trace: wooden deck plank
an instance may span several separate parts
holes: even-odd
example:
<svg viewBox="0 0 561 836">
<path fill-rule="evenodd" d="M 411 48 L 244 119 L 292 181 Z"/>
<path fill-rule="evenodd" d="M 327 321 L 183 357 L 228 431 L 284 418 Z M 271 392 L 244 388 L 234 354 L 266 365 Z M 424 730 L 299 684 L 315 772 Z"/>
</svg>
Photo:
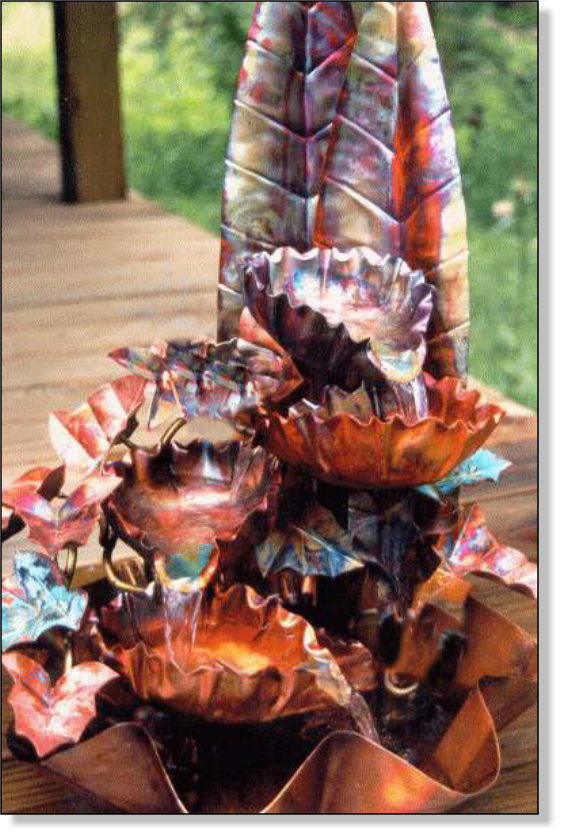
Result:
<svg viewBox="0 0 561 836">
<path fill-rule="evenodd" d="M 3 279 L 2 283 L 3 361 L 3 479 L 10 480 L 32 465 L 56 463 L 46 434 L 49 411 L 75 408 L 96 386 L 119 375 L 119 369 L 106 356 L 108 351 L 119 346 L 150 343 L 155 338 L 174 339 L 202 333 L 215 335 L 218 244 L 214 237 L 137 196 L 123 203 L 106 203 L 68 207 L 58 203 L 58 152 L 52 143 L 9 118 L 3 121 Z M 516 465 L 502 476 L 500 486 L 484 484 L 464 492 L 463 501 L 480 501 L 494 531 L 502 541 L 525 551 L 533 559 L 537 559 L 536 416 L 492 391 L 487 396 L 499 399 L 509 414 L 489 444 Z M 462 807 L 462 812 L 533 812 L 537 809 L 536 754 L 536 710 L 531 709 L 501 733 L 504 772 L 494 790 Z M 14 764 L 3 736 L 3 813 L 99 812 L 97 808 L 73 794 L 69 789 L 31 764 Z M 479 579 L 477 595 L 536 636 L 536 609 L 532 601 Z M 82 555 L 86 562 L 98 557 L 94 543 Z M 3 712 L 3 733 L 11 715 L 7 707 Z M 16 544 L 11 542 L 3 553 L 8 558 Z M 3 706 L 8 685 L 3 683 Z"/>
</svg>

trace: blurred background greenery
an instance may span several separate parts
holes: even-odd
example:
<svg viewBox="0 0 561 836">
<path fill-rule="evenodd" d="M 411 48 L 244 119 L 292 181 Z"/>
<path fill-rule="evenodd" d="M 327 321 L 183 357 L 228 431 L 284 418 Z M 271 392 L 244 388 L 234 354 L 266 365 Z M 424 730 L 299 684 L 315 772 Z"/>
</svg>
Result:
<svg viewBox="0 0 561 836">
<path fill-rule="evenodd" d="M 537 2 L 464 2 L 429 3 L 439 45 L 456 128 L 469 222 L 472 335 L 470 373 L 529 406 L 536 408 L 537 300 Z M 224 155 L 227 141 L 232 97 L 254 2 L 120 2 L 119 6 L 121 43 L 120 54 L 128 181 L 132 187 L 213 232 L 218 232 Z M 57 134 L 53 32 L 50 3 L 11 2 L 2 4 L 2 109 L 55 138 Z"/>
</svg>

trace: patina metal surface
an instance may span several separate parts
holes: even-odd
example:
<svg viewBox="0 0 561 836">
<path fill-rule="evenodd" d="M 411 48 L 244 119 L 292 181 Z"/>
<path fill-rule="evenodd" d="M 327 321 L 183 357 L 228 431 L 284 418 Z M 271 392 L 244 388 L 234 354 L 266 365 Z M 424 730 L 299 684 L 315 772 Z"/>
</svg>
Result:
<svg viewBox="0 0 561 836">
<path fill-rule="evenodd" d="M 81 737 L 87 725 L 96 715 L 95 695 L 109 682 L 117 678 L 118 674 L 101 663 L 93 661 L 74 666 L 51 687 L 49 674 L 42 666 L 22 653 L 13 652 L 2 655 L 2 663 L 13 679 L 14 685 L 8 699 L 14 711 L 16 732 L 30 740 L 38 756 L 45 757 L 63 745 L 77 742 Z"/>
<path fill-rule="evenodd" d="M 271 798 L 261 811 L 266 814 L 329 813 L 417 813 L 442 812 L 489 788 L 497 778 L 500 762 L 497 731 L 530 704 L 535 697 L 537 654 L 535 644 L 514 624 L 470 597 L 466 598 L 464 622 L 430 606 L 422 619 L 413 618 L 407 631 L 400 656 L 391 674 L 423 679 L 434 663 L 442 632 L 461 625 L 467 637 L 467 648 L 447 689 L 463 694 L 458 710 L 446 729 L 416 767 L 378 743 L 355 733 L 339 731 L 331 733 L 311 752 L 280 791 L 275 791 L 271 776 Z M 46 767 L 130 813 L 143 812 L 188 813 L 188 809 L 173 788 L 149 735 L 136 724 L 124 723 L 43 762 Z M 123 751 L 129 752 L 128 781 L 117 785 L 110 778 Z M 149 794 L 132 793 L 130 787 L 143 787 L 150 776 Z M 264 775 L 254 776 L 262 791 Z"/>
<path fill-rule="evenodd" d="M 500 544 L 488 529 L 485 517 L 476 503 L 467 508 L 454 529 L 447 534 L 441 536 L 435 546 L 436 550 L 440 553 L 450 569 L 458 577 L 470 573 L 483 575 L 513 588 L 532 597 L 537 599 L 537 567 L 520 551 Z"/>
<path fill-rule="evenodd" d="M 242 423 L 243 418 L 266 403 L 281 401 L 300 385 L 301 377 L 292 359 L 283 349 L 271 342 L 267 345 L 256 345 L 240 338 L 217 344 L 205 339 L 196 341 L 174 342 L 161 341 L 150 348 L 126 348 L 113 351 L 110 355 L 115 361 L 152 382 L 154 389 L 148 422 L 148 428 L 154 428 L 173 415 L 175 411 L 187 421 L 198 416 L 208 416 Z"/>
<path fill-rule="evenodd" d="M 82 590 L 67 590 L 65 575 L 47 555 L 26 550 L 19 550 L 14 556 L 13 565 L 14 573 L 2 579 L 2 652 L 14 646 L 35 641 L 46 631 L 54 627 L 76 630 L 80 626 L 88 601 L 87 593 Z"/>
<path fill-rule="evenodd" d="M 168 556 L 201 557 L 200 552 L 191 550 L 193 546 L 234 539 L 249 516 L 257 510 L 266 508 L 268 489 L 272 473 L 272 462 L 261 448 L 252 448 L 239 442 L 217 445 L 202 441 L 195 441 L 184 448 L 174 442 L 148 450 L 139 447 L 131 452 L 131 463 L 121 462 L 116 466 L 123 479 L 122 485 L 110 497 L 106 506 L 109 518 L 121 537 L 144 556 L 152 556 L 156 550 Z M 195 575 L 201 566 L 193 566 Z"/>
<path fill-rule="evenodd" d="M 437 289 L 436 316 L 432 319 L 427 367 L 435 376 L 466 375 L 469 319 L 466 222 L 454 131 L 437 49 L 425 2 L 370 3 L 355 3 L 352 8 L 362 7 L 356 42 L 347 67 L 345 82 L 335 117 L 319 201 L 314 240 L 318 245 L 345 247 L 351 244 L 365 244 L 382 254 L 401 255 L 413 269 L 420 269 Z"/>
<path fill-rule="evenodd" d="M 127 375 L 111 383 L 105 384 L 97 389 L 85 402 L 71 412 L 59 411 L 51 414 L 49 421 L 49 433 L 52 446 L 65 465 L 68 480 L 85 478 L 102 467 L 115 441 L 130 428 L 135 414 L 142 404 L 146 394 L 146 381 L 134 375 Z"/>
<path fill-rule="evenodd" d="M 121 478 L 113 474 L 102 475 L 94 473 L 85 479 L 67 496 L 58 496 L 49 501 L 37 492 L 30 490 L 18 495 L 14 503 L 15 512 L 27 525 L 30 539 L 39 544 L 53 558 L 64 548 L 69 545 L 74 546 L 84 545 L 89 539 L 100 516 L 102 503 L 116 488 L 121 482 Z"/>
<path fill-rule="evenodd" d="M 3 492 L 3 539 L 23 526 L 44 551 L 17 556 L 14 575 L 3 584 L 3 617 L 8 625 L 5 664 L 14 681 L 15 727 L 8 732 L 9 746 L 24 759 L 37 760 L 102 800 L 130 813 L 423 813 L 444 811 L 492 785 L 499 772 L 498 730 L 536 700 L 536 644 L 513 623 L 477 600 L 470 572 L 536 597 L 537 576 L 523 555 L 496 542 L 476 506 L 461 508 L 459 487 L 498 476 L 509 462 L 479 450 L 504 413 L 464 387 L 468 336 L 465 216 L 449 109 L 425 3 L 258 3 L 238 86 L 224 189 L 219 330 L 233 339 L 159 342 L 148 348 L 119 349 L 110 356 L 134 373 L 100 388 L 74 411 L 53 413 L 49 433 L 61 467 L 30 471 Z M 79 591 L 72 587 L 78 551 L 98 529 L 104 578 Z M 200 416 L 224 421 L 236 441 L 178 443 L 178 431 Z M 133 561 L 113 563 L 119 539 L 136 551 Z M 136 435 L 144 409 L 150 430 L 164 423 L 161 437 Z M 64 572 L 55 563 L 64 547 L 70 552 Z"/>
<path fill-rule="evenodd" d="M 347 251 L 316 249 L 301 254 L 290 248 L 280 248 L 271 255 L 262 252 L 248 259 L 243 266 L 244 298 L 253 316 L 295 358 L 306 377 L 313 379 L 313 395 L 319 396 L 325 385 L 339 385 L 348 390 L 354 389 L 363 381 L 370 385 L 380 403 L 380 412 L 398 411 L 409 419 L 425 417 L 427 408 L 422 369 L 426 354 L 425 333 L 432 310 L 432 288 L 425 283 L 420 272 L 412 272 L 401 259 L 381 258 L 366 246 Z"/>
<path fill-rule="evenodd" d="M 276 4 L 264 2 L 257 4 L 240 73 L 233 114 L 230 140 L 227 153 L 223 201 L 219 305 L 219 338 L 223 339 L 237 335 L 242 304 L 237 266 L 238 257 L 256 251 L 288 244 L 302 251 L 313 245 L 313 225 L 330 130 L 350 53 L 356 34 L 351 5 L 345 2 L 289 3 Z"/>
<path fill-rule="evenodd" d="M 276 597 L 263 599 L 248 586 L 236 585 L 197 607 L 196 612 L 171 626 L 160 623 L 160 630 L 151 630 L 152 642 L 145 640 L 128 647 L 121 644 L 108 647 L 109 653 L 141 699 L 162 704 L 186 714 L 192 714 L 217 723 L 259 723 L 283 716 L 321 711 L 331 707 L 349 705 L 351 690 L 330 652 L 319 644 L 312 627 L 302 618 L 284 609 Z M 147 633 L 140 622 L 137 629 L 140 635 Z"/>
<path fill-rule="evenodd" d="M 428 369 L 436 376 L 466 374 L 469 330 L 466 223 L 454 132 L 437 50 L 425 3 L 349 3 L 282 4 L 258 3 L 239 82 L 224 191 L 219 313 L 221 336 L 236 334 L 242 306 L 236 259 L 253 251 L 287 244 L 303 252 L 315 245 L 345 249 L 356 244 L 368 245 L 381 255 L 399 255 L 414 269 L 420 269 L 437 289 L 436 314 L 431 323 Z M 291 83 L 297 55 L 320 56 L 319 72 L 308 62 L 303 92 Z M 302 131 L 290 116 L 294 98 L 298 99 L 298 113 L 323 115 L 312 131 Z M 338 21 L 337 37 L 325 38 L 342 5 L 347 16 Z M 314 161 L 295 173 L 301 153 Z M 273 136 L 277 153 L 266 153 Z M 263 120 L 263 113 L 272 118 L 273 125 Z M 319 50 L 329 43 L 329 52 Z M 317 134 L 318 126 L 328 128 Z"/>
</svg>

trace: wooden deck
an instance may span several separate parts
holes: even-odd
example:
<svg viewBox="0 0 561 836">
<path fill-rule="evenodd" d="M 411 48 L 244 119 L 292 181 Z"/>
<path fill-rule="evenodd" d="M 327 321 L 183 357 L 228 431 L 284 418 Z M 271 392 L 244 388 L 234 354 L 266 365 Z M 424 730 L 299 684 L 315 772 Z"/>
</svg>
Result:
<svg viewBox="0 0 561 836">
<path fill-rule="evenodd" d="M 3 340 L 2 477 L 8 481 L 35 464 L 56 464 L 46 432 L 49 411 L 74 408 L 99 384 L 120 374 L 118 367 L 105 357 L 109 350 L 121 346 L 147 344 L 156 338 L 176 338 L 204 333 L 215 334 L 218 243 L 214 237 L 135 195 L 125 202 L 64 206 L 59 201 L 58 151 L 53 144 L 13 120 L 3 119 L 3 213 L 2 336 Z M 465 499 L 479 498 L 496 536 L 537 560 L 537 521 L 536 416 L 529 411 L 502 398 L 509 413 L 490 444 L 516 465 L 504 474 L 500 487 L 485 485 L 466 493 Z M 463 806 L 461 813 L 535 813 L 537 809 L 537 756 L 536 709 L 529 710 L 501 735 L 503 758 L 502 777 L 489 793 Z M 2 741 L 2 813 L 89 813 L 94 809 L 35 766 L 15 763 Z M 483 582 L 478 596 L 497 607 L 535 636 L 536 632 L 536 607 L 529 599 Z M 9 567 L 11 548 L 3 549 L 3 571 Z M 11 716 L 3 702 L 3 729 Z M 93 546 L 84 559 L 93 559 L 97 554 Z"/>
</svg>

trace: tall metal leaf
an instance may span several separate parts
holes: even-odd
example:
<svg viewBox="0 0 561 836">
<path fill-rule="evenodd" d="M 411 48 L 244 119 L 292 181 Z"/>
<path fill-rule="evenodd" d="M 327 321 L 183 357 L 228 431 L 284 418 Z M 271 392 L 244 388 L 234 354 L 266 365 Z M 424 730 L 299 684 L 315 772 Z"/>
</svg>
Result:
<svg viewBox="0 0 561 836">
<path fill-rule="evenodd" d="M 466 228 L 465 211 L 451 114 L 426 4 L 421 2 L 372 2 L 352 4 L 359 32 L 347 68 L 345 85 L 333 126 L 313 242 L 325 246 L 369 245 L 381 255 L 391 254 L 403 257 L 412 269 L 421 269 L 438 291 L 429 336 L 427 367 L 436 377 L 451 375 L 465 377 L 467 370 L 469 320 Z"/>
<path fill-rule="evenodd" d="M 301 251 L 311 248 L 315 212 L 332 120 L 343 83 L 345 70 L 356 34 L 351 2 L 262 2 L 257 4 L 238 83 L 227 155 L 222 217 L 223 221 L 219 297 L 219 339 L 224 340 L 237 334 L 242 302 L 236 265 L 240 256 L 262 249 L 271 250 L 280 245 L 290 245 Z"/>
</svg>

